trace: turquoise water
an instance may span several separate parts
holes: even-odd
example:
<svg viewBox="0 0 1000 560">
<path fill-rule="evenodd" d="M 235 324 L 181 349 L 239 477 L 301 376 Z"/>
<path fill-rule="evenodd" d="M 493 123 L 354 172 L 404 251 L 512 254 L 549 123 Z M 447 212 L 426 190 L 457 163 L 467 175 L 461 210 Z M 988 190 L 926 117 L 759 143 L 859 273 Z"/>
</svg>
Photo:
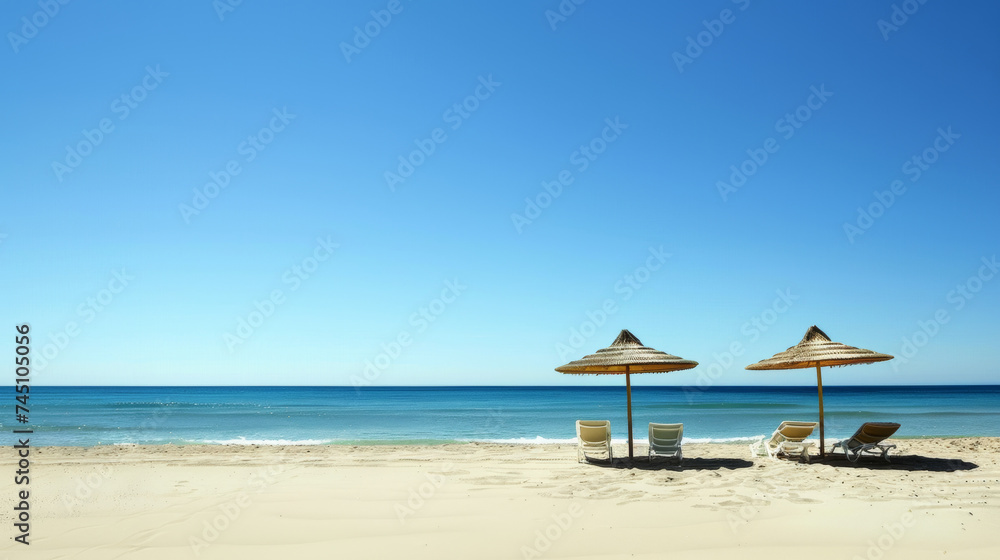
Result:
<svg viewBox="0 0 1000 560">
<path fill-rule="evenodd" d="M 245 443 L 274 444 L 428 443 L 462 441 L 573 442 L 575 419 L 610 419 L 615 439 L 627 437 L 625 387 L 376 387 L 357 389 L 346 387 L 33 387 L 29 403 L 33 445 Z M 781 420 L 815 420 L 819 417 L 815 387 L 714 387 L 709 389 L 641 386 L 633 388 L 633 420 L 636 440 L 645 439 L 647 422 L 684 422 L 686 442 L 740 440 L 771 433 Z M 863 421 L 893 421 L 903 424 L 896 437 L 965 436 L 1000 436 L 1000 386 L 924 386 L 916 387 L 824 387 L 827 438 L 849 436 Z M 0 405 L 3 431 L 25 427 L 14 423 L 13 395 Z"/>
</svg>

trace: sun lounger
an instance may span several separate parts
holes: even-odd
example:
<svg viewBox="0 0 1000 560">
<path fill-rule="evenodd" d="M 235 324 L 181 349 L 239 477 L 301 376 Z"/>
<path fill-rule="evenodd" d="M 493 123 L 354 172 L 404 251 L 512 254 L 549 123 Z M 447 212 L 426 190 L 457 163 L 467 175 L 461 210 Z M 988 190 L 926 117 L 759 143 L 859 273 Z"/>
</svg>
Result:
<svg viewBox="0 0 1000 560">
<path fill-rule="evenodd" d="M 867 422 L 862 425 L 851 438 L 834 443 L 831 448 L 831 452 L 840 447 L 844 450 L 846 458 L 852 462 L 857 462 L 863 453 L 880 454 L 885 461 L 889 463 L 888 451 L 897 447 L 893 444 L 886 444 L 882 442 L 893 435 L 900 427 L 899 423 L 876 422 Z"/>
<path fill-rule="evenodd" d="M 655 455 L 674 457 L 679 461 L 682 459 L 682 450 L 681 445 L 683 433 L 683 424 L 679 423 L 675 424 L 667 424 L 649 423 L 649 458 L 651 462 Z"/>
<path fill-rule="evenodd" d="M 753 456 L 760 456 L 764 454 L 773 459 L 780 456 L 791 457 L 798 457 L 806 462 L 809 462 L 809 450 L 814 443 L 803 441 L 811 435 L 817 424 L 816 422 L 806 422 L 786 421 L 781 423 L 770 438 L 764 438 L 750 445 L 750 451 Z"/>
<path fill-rule="evenodd" d="M 578 420 L 576 423 L 576 429 L 578 441 L 578 461 L 585 461 L 587 452 L 596 453 L 606 453 L 609 461 L 613 458 L 612 453 L 610 421 L 605 420 L 595 421 Z"/>
</svg>

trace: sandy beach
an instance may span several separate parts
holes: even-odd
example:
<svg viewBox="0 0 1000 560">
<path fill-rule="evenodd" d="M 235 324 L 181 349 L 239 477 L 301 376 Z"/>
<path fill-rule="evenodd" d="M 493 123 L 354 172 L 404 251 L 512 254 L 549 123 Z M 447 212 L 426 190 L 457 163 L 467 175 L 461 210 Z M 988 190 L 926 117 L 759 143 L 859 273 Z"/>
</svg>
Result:
<svg viewBox="0 0 1000 560">
<path fill-rule="evenodd" d="M 297 558 L 664 558 L 769 558 L 794 552 L 812 558 L 993 558 L 1000 552 L 996 529 L 1000 524 L 1000 438 L 897 440 L 899 447 L 891 465 L 871 457 L 855 467 L 840 457 L 805 464 L 751 457 L 743 444 L 685 444 L 683 466 L 637 460 L 634 466 L 578 463 L 572 445 L 455 444 L 431 446 L 119 446 L 38 448 L 32 451 L 30 549 L 8 539 L 1 552 L 5 558 L 157 559 L 198 558 L 269 558 L 293 555 Z M 4 496 L 14 496 L 13 478 L 5 477 Z M 5 524 L 10 530 L 12 511 L 4 511 Z M 628 456 L 623 445 L 615 453 Z"/>
</svg>

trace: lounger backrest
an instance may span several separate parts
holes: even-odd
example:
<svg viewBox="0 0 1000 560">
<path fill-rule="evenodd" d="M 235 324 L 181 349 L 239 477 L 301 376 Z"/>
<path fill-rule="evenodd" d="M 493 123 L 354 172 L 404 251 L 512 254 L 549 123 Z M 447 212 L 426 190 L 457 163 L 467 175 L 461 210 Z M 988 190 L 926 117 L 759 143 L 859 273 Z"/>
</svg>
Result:
<svg viewBox="0 0 1000 560">
<path fill-rule="evenodd" d="M 581 442 L 585 443 L 600 444 L 606 443 L 610 432 L 610 421 L 577 421 L 577 435 Z"/>
<path fill-rule="evenodd" d="M 658 447 L 675 447 L 681 444 L 683 433 L 683 424 L 663 424 L 649 423 L 649 438 L 651 445 Z"/>
<path fill-rule="evenodd" d="M 869 422 L 862 425 L 851 439 L 860 444 L 877 444 L 891 436 L 899 429 L 900 424 L 896 423 L 876 422 Z"/>
<path fill-rule="evenodd" d="M 800 442 L 811 435 L 818 423 L 813 422 L 782 422 L 772 437 L 772 442 L 779 443 L 783 441 Z"/>
</svg>

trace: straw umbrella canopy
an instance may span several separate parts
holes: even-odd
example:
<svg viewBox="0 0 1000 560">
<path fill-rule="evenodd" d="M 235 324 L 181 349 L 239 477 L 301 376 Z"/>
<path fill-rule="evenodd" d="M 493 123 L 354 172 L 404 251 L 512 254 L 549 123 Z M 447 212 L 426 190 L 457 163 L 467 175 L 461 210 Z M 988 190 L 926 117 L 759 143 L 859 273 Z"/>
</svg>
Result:
<svg viewBox="0 0 1000 560">
<path fill-rule="evenodd" d="M 840 366 L 872 363 L 890 360 L 894 356 L 854 347 L 833 341 L 815 325 L 809 328 L 800 343 L 769 358 L 745 367 L 749 370 L 775 370 L 816 368 L 819 405 L 820 455 L 825 457 L 823 397 L 821 366 Z"/>
<path fill-rule="evenodd" d="M 626 378 L 628 416 L 628 431 L 629 457 L 633 459 L 633 444 L 630 373 L 658 373 L 689 369 L 697 366 L 698 362 L 684 359 L 643 345 L 637 337 L 627 330 L 622 330 L 613 343 L 608 347 L 554 369 L 564 374 L 624 374 Z"/>
</svg>

